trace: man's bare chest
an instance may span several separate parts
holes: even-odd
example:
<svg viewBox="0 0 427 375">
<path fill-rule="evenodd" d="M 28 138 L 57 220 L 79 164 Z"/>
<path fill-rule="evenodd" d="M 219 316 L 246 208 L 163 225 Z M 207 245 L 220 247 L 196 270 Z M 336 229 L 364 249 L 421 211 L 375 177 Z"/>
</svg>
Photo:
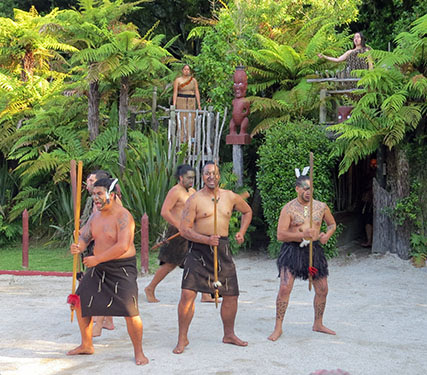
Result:
<svg viewBox="0 0 427 375">
<path fill-rule="evenodd" d="M 91 227 L 92 235 L 95 241 L 109 242 L 113 242 L 117 240 L 117 223 L 113 221 L 99 221 L 92 223 Z"/>
</svg>

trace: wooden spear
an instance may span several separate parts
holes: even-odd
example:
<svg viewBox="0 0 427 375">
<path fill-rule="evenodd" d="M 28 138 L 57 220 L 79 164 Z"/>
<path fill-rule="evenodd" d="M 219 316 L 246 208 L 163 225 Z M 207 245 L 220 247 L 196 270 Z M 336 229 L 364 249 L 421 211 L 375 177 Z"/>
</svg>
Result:
<svg viewBox="0 0 427 375">
<path fill-rule="evenodd" d="M 77 245 L 79 240 L 80 218 L 81 194 L 82 179 L 83 167 L 83 162 L 79 160 L 78 165 L 76 191 L 74 211 L 74 241 Z M 73 259 L 73 270 L 72 283 L 72 287 L 71 296 L 75 295 L 76 282 L 77 270 L 78 258 L 78 254 L 74 254 Z M 71 322 L 73 322 L 73 317 L 74 309 L 71 309 Z M 75 161 L 74 164 L 75 167 Z"/>
<path fill-rule="evenodd" d="M 177 233 L 160 242 L 153 246 L 151 249 L 152 250 L 156 249 L 169 241 L 176 238 L 176 237 L 180 236 L 180 232 Z"/>
<path fill-rule="evenodd" d="M 214 284 L 215 292 L 214 296 L 215 300 L 215 305 L 218 309 L 218 305 L 219 291 L 218 289 L 220 285 L 221 285 L 218 279 L 218 248 L 215 244 L 214 249 Z M 217 235 L 217 186 L 215 186 L 214 191 L 214 235 Z M 216 179 L 216 173 L 217 167 L 216 160 L 215 162 L 215 181 Z"/>
<path fill-rule="evenodd" d="M 310 229 L 312 228 L 313 222 L 313 154 L 314 153 L 310 152 L 310 168 L 309 172 L 310 184 L 310 199 L 309 203 L 310 217 Z M 312 276 L 311 272 L 313 265 L 313 241 L 311 237 L 309 247 L 309 291 L 311 291 L 312 287 Z"/>
</svg>

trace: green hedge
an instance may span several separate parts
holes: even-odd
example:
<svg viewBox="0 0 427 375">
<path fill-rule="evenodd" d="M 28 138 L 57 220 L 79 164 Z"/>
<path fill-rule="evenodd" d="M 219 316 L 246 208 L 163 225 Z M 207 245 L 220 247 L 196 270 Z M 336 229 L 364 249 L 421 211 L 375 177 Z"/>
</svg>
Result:
<svg viewBox="0 0 427 375">
<path fill-rule="evenodd" d="M 296 178 L 294 169 L 298 167 L 301 171 L 304 167 L 309 165 L 309 154 L 311 150 L 314 155 L 314 165 L 313 176 L 314 198 L 327 203 L 332 210 L 332 200 L 334 189 L 332 177 L 335 161 L 329 158 L 332 141 L 327 138 L 325 130 L 320 126 L 306 120 L 292 123 L 281 123 L 265 131 L 265 143 L 258 150 L 259 158 L 257 162 L 258 167 L 257 178 L 257 185 L 261 195 L 265 219 L 268 225 L 268 234 L 271 240 L 269 246 L 269 253 L 274 257 L 278 255 L 281 243 L 276 240 L 277 225 L 282 207 L 289 201 L 296 198 L 295 183 Z M 326 255 L 330 257 L 336 254 L 336 234 L 325 245 Z"/>
</svg>

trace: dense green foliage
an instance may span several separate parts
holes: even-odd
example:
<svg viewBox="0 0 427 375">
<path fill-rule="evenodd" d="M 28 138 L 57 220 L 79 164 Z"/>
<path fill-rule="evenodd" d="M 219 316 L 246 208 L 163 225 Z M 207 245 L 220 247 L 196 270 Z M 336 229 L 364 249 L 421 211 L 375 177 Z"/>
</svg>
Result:
<svg viewBox="0 0 427 375">
<path fill-rule="evenodd" d="M 398 45 L 393 52 L 388 52 L 376 50 L 371 53 L 375 61 L 375 69 L 368 71 L 357 71 L 358 75 L 363 78 L 357 84 L 362 88 L 358 91 L 364 96 L 356 103 L 350 119 L 340 124 L 334 125 L 328 128 L 339 135 L 335 145 L 334 155 L 344 155 L 340 167 L 340 173 L 347 171 L 351 164 L 373 153 L 383 144 L 390 149 L 401 144 L 407 134 L 411 134 L 418 126 L 422 124 L 421 119 L 427 115 L 427 32 L 427 14 L 415 21 L 410 32 L 400 33 L 396 40 Z"/>
<path fill-rule="evenodd" d="M 175 182 L 165 139 L 142 128 L 128 132 L 128 112 L 150 108 L 153 86 L 159 87 L 159 101 L 166 106 L 171 94 L 170 85 L 175 58 L 191 63 L 198 79 L 203 103 L 222 111 L 233 99 L 232 75 L 237 65 L 246 65 L 250 83 L 248 93 L 252 102 L 250 124 L 253 133 L 261 132 L 257 140 L 261 144 L 257 185 L 263 189 L 263 204 L 271 238 L 275 238 L 275 227 L 281 206 L 293 197 L 293 166 L 280 169 L 283 150 L 290 164 L 306 165 L 309 148 L 316 153 L 316 198 L 330 202 L 333 189 L 329 183 L 333 162 L 325 157 L 332 143 L 326 141 L 322 132 L 317 141 L 313 137 L 319 130 L 303 119 L 317 120 L 318 86 L 308 84 L 305 78 L 331 64 L 318 61 L 317 52 L 337 56 L 350 47 L 350 30 L 364 30 L 371 47 L 385 49 L 388 40 L 394 40 L 392 52 L 372 50 L 375 70 L 359 72 L 360 98 L 349 121 L 331 128 L 339 136 L 332 155 L 342 157 L 341 173 L 383 145 L 392 148 L 419 144 L 426 139 L 420 130 L 426 119 L 426 1 L 407 2 L 395 1 L 388 4 L 379 1 L 357 0 L 305 1 L 282 0 L 237 0 L 204 2 L 200 0 L 158 1 L 153 2 L 121 0 L 3 0 L 0 4 L 0 78 L 0 157 L 6 160 L 0 172 L 0 243 L 19 238 L 21 212 L 27 207 L 36 234 L 69 241 L 72 218 L 68 171 L 70 159 L 83 160 L 86 172 L 99 167 L 123 175 L 124 201 L 138 222 L 144 211 L 150 215 L 150 240 L 154 241 L 165 225 L 159 214 L 161 204 L 167 191 Z M 418 174 L 412 174 L 412 194 L 395 209 L 399 217 L 420 195 L 421 203 L 425 202 L 426 178 Z M 425 218 L 417 213 L 414 219 L 413 248 L 422 246 L 425 237 Z M 245 150 L 249 159 L 255 160 L 256 146 Z M 233 215 L 230 234 L 238 228 L 238 217 Z M 421 147 L 407 148 L 410 155 L 420 154 Z M 274 142 L 283 138 L 282 149 L 277 151 Z M 273 240 L 271 252 L 276 253 L 277 243 Z M 226 171 L 227 181 L 234 177 Z M 280 183 L 284 172 L 286 184 Z"/>
<path fill-rule="evenodd" d="M 259 154 L 257 180 L 257 185 L 261 195 L 264 215 L 268 225 L 268 234 L 271 240 L 269 247 L 270 254 L 274 256 L 278 253 L 281 244 L 276 240 L 277 224 L 281 210 L 286 203 L 296 198 L 295 185 L 295 168 L 302 169 L 309 164 L 309 154 L 311 150 L 314 154 L 314 165 L 313 176 L 314 198 L 327 204 L 331 208 L 333 193 L 332 170 L 335 162 L 328 157 L 333 143 L 328 139 L 324 130 L 308 120 L 299 122 L 280 123 L 268 129 L 265 133 L 265 142 L 258 150 Z M 325 246 L 326 252 L 330 257 L 335 251 L 335 239 L 333 236 Z"/>
<path fill-rule="evenodd" d="M 160 82 L 158 76 L 169 69 L 165 65 L 173 59 L 162 45 L 163 36 L 154 34 L 154 28 L 141 37 L 132 24 L 122 22 L 123 17 L 137 9 L 137 3 L 125 3 L 121 0 L 101 2 L 94 0 L 78 0 L 79 9 L 59 11 L 55 10 L 42 16 L 32 7 L 29 12 L 16 10 L 13 19 L 5 18 L 0 19 L 0 114 L 1 133 L 0 149 L 7 159 L 14 161 L 13 177 L 20 189 L 4 195 L 9 200 L 2 204 L 1 227 L 2 241 L 5 237 L 13 240 L 19 232 L 21 214 L 26 207 L 29 211 L 32 229 L 40 235 L 55 233 L 59 239 L 69 241 L 72 221 L 71 200 L 68 185 L 70 159 L 83 160 L 86 172 L 99 168 L 116 171 L 119 160 L 119 141 L 125 136 L 124 148 L 127 143 L 127 131 L 128 103 L 135 110 L 144 106 L 150 94 L 149 90 L 137 92 L 136 87 L 149 87 Z M 96 138 L 90 138 L 91 120 L 98 118 Z M 140 137 L 131 137 L 129 142 L 139 143 Z M 87 116 L 91 107 L 96 116 Z"/>
<path fill-rule="evenodd" d="M 147 213 L 149 220 L 149 230 L 151 243 L 155 241 L 163 234 L 166 223 L 160 215 L 161 207 L 166 196 L 171 187 L 177 183 L 174 177 L 176 166 L 182 163 L 185 152 L 185 146 L 176 160 L 175 155 L 175 151 L 168 152 L 169 145 L 165 134 L 152 132 L 149 137 L 143 136 L 136 132 L 129 134 L 136 139 L 132 141 L 127 153 L 127 166 L 121 180 L 121 188 L 123 195 L 123 205 L 128 208 L 134 217 L 134 218 L 139 229 L 142 216 Z M 177 165 L 173 164 L 177 159 Z M 116 176 L 118 171 L 116 168 Z"/>
<path fill-rule="evenodd" d="M 410 181 L 399 181 L 398 184 L 408 185 L 410 192 L 406 197 L 398 197 L 394 207 L 382 208 L 390 213 L 397 227 L 403 225 L 411 231 L 412 256 L 427 257 L 427 229 L 425 213 L 422 208 L 426 207 L 427 199 L 425 194 L 427 181 L 425 169 L 426 152 L 425 144 L 426 138 L 425 127 L 427 116 L 427 14 L 413 22 L 411 30 L 399 34 L 395 40 L 397 47 L 391 52 L 375 50 L 371 52 L 376 64 L 372 71 L 359 71 L 358 75 L 362 77 L 359 83 L 363 96 L 356 104 L 350 119 L 341 124 L 335 125 L 328 128 L 337 133 L 338 138 L 334 145 L 333 155 L 343 155 L 339 173 L 345 173 L 350 166 L 379 149 L 384 144 L 389 150 L 401 150 L 409 161 Z"/>
<path fill-rule="evenodd" d="M 400 0 L 385 1 L 381 0 L 363 0 L 359 10 L 358 20 L 351 24 L 351 27 L 354 32 L 363 31 L 367 39 L 368 43 L 372 48 L 386 50 L 388 49 L 390 43 L 391 48 L 394 49 L 394 40 L 401 32 L 408 31 L 412 22 L 427 13 L 427 2 L 423 0 L 404 1 Z"/>
</svg>

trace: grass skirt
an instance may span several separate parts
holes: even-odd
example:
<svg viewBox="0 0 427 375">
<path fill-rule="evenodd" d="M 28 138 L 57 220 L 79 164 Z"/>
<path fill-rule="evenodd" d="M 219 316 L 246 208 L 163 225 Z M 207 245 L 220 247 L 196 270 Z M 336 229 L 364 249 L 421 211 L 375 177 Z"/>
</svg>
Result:
<svg viewBox="0 0 427 375">
<path fill-rule="evenodd" d="M 308 271 L 309 265 L 309 245 L 301 248 L 299 242 L 283 242 L 280 253 L 277 260 L 277 264 L 279 272 L 279 277 L 282 269 L 287 270 L 296 278 L 300 278 L 307 281 L 309 275 Z M 317 274 L 313 277 L 313 280 L 328 277 L 328 264 L 322 247 L 319 241 L 315 241 L 313 244 L 313 266 L 318 270 Z"/>
</svg>

